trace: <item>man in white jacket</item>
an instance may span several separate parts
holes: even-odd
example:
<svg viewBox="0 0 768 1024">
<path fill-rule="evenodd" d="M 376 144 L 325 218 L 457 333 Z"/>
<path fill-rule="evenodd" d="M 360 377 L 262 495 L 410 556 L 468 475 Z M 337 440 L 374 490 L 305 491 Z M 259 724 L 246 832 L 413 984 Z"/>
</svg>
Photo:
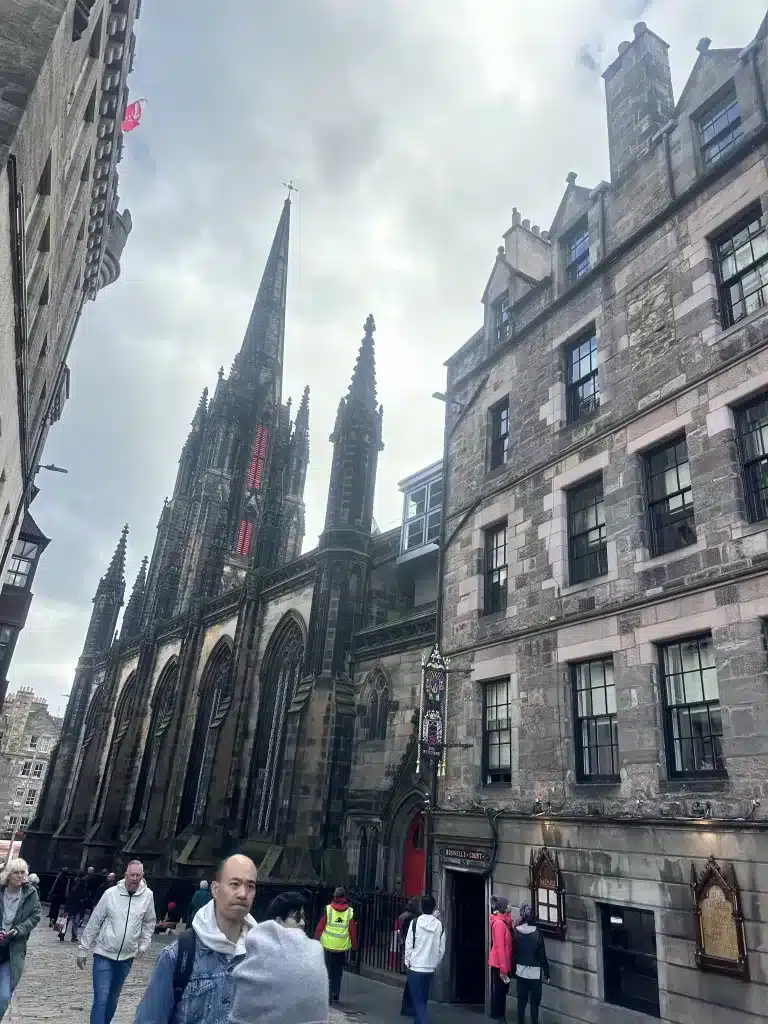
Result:
<svg viewBox="0 0 768 1024">
<path fill-rule="evenodd" d="M 88 950 L 94 947 L 93 970 L 93 1001 L 89 1024 L 111 1024 L 115 1013 L 121 990 L 136 956 L 142 955 L 149 947 L 156 922 L 153 893 L 145 884 L 142 862 L 132 861 L 127 865 L 124 878 L 116 885 L 106 891 L 97 904 L 81 937 L 77 962 L 78 968 L 85 968 Z"/>
<path fill-rule="evenodd" d="M 424 896 L 421 901 L 421 914 L 413 919 L 407 930 L 404 957 L 405 966 L 408 970 L 407 982 L 417 1024 L 428 1024 L 428 1015 L 427 1011 L 431 984 L 434 972 L 442 960 L 445 950 L 445 937 L 443 925 L 435 915 L 436 900 L 431 896 Z"/>
</svg>

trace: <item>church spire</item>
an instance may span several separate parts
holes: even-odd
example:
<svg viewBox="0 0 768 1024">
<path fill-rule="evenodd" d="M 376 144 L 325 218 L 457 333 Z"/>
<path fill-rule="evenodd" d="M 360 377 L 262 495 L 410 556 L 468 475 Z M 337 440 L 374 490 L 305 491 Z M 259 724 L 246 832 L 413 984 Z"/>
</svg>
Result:
<svg viewBox="0 0 768 1024">
<path fill-rule="evenodd" d="M 83 656 L 101 655 L 107 651 L 113 639 L 120 607 L 123 603 L 125 587 L 125 562 L 127 542 L 128 526 L 125 525 L 107 571 L 100 581 L 93 600 L 94 606 L 83 650 Z"/>
<path fill-rule="evenodd" d="M 373 335 L 376 329 L 373 315 L 369 313 L 364 326 L 364 336 L 361 343 L 349 390 L 349 398 L 374 409 L 376 408 L 375 357 Z"/>
<path fill-rule="evenodd" d="M 296 432 L 303 431 L 308 431 L 309 421 L 309 401 L 310 389 L 308 385 L 304 388 L 302 397 L 296 417 L 295 424 Z"/>
<path fill-rule="evenodd" d="M 146 588 L 148 559 L 146 555 L 142 560 L 140 568 L 129 599 L 126 608 L 121 628 L 120 639 L 125 640 L 130 639 L 138 633 L 141 624 Z"/>
<path fill-rule="evenodd" d="M 286 197 L 283 208 L 246 331 L 241 349 L 235 361 L 235 369 L 242 371 L 259 354 L 282 363 L 284 342 L 285 317 L 291 197 Z"/>
</svg>

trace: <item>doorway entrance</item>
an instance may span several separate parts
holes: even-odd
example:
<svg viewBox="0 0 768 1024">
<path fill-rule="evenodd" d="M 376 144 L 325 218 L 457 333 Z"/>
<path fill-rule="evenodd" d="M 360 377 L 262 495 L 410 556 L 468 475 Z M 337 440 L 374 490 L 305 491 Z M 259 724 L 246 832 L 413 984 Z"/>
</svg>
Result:
<svg viewBox="0 0 768 1024">
<path fill-rule="evenodd" d="M 486 963 L 486 910 L 485 879 L 481 874 L 467 872 L 449 871 L 451 902 L 450 935 L 451 943 L 451 975 L 453 983 L 452 1001 L 481 1007 L 485 1001 Z"/>
<path fill-rule="evenodd" d="M 413 815 L 406 836 L 403 852 L 402 882 L 403 894 L 406 898 L 423 895 L 424 891 L 426 860 L 424 818 L 421 809 L 417 809 Z"/>
</svg>

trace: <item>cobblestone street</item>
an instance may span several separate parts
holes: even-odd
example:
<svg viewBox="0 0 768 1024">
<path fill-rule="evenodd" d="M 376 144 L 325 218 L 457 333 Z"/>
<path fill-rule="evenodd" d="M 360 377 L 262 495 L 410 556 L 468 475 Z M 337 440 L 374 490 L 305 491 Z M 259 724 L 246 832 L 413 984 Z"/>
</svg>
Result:
<svg viewBox="0 0 768 1024">
<path fill-rule="evenodd" d="M 63 944 L 44 918 L 30 939 L 24 974 L 9 1011 L 2 1024 L 42 1024 L 54 1020 L 62 1024 L 88 1024 L 91 1001 L 91 954 L 85 971 L 78 970 L 75 960 L 78 946 L 67 938 Z M 155 936 L 148 954 L 135 962 L 123 989 L 114 1024 L 132 1024 L 136 1008 L 143 994 L 156 959 L 162 949 L 173 937 Z M 344 1014 L 332 1010 L 331 1017 L 332 1024 L 347 1024 L 349 1018 Z"/>
</svg>

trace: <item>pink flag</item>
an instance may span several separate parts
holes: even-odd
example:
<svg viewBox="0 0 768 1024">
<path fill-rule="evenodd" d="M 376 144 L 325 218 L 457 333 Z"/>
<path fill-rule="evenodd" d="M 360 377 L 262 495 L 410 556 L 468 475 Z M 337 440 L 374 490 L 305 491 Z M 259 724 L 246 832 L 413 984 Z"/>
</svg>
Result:
<svg viewBox="0 0 768 1024">
<path fill-rule="evenodd" d="M 142 99 L 138 99 L 127 106 L 124 119 L 122 123 L 122 131 L 126 133 L 132 131 L 139 125 L 143 111 L 143 105 L 146 101 Z"/>
</svg>

